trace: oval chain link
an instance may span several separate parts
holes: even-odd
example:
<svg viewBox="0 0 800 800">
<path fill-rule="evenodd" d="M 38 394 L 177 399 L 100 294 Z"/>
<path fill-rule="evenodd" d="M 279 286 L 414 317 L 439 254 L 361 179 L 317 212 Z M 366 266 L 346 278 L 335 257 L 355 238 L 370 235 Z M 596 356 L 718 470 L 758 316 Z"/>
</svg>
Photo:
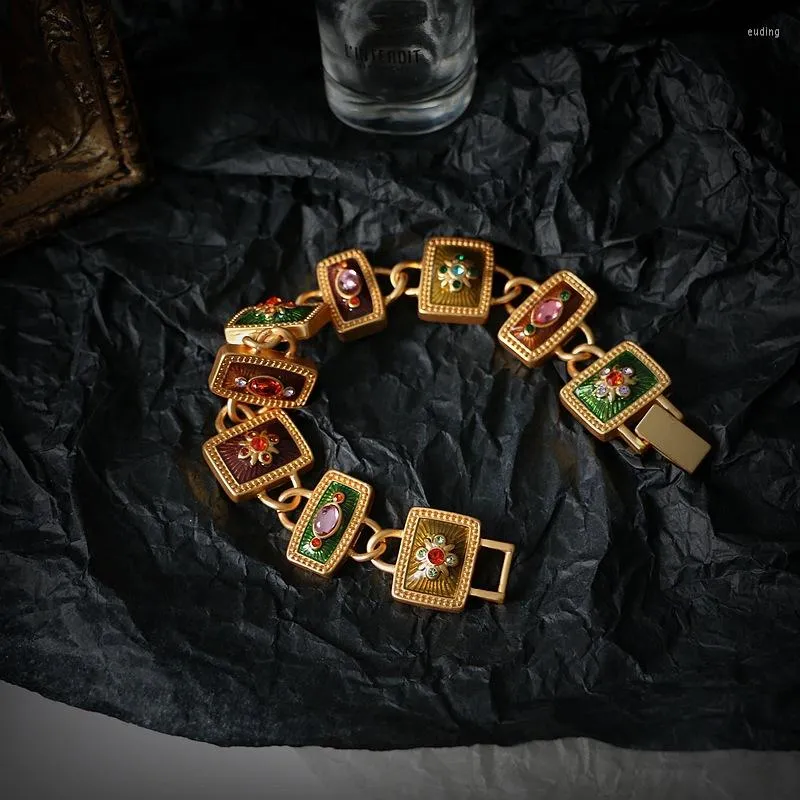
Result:
<svg viewBox="0 0 800 800">
<path fill-rule="evenodd" d="M 507 269 L 499 265 L 494 265 L 494 271 L 507 278 L 503 288 L 503 294 L 499 296 L 490 298 L 490 306 L 504 305 L 508 305 L 521 294 L 522 289 L 517 277 Z"/>
<path fill-rule="evenodd" d="M 387 548 L 387 544 L 384 540 L 380 540 L 375 548 L 368 547 L 367 551 L 362 553 L 357 552 L 354 548 L 349 548 L 348 553 L 349 557 L 358 562 L 361 563 L 379 558 L 383 554 Z M 379 534 L 382 530 L 378 523 L 370 518 L 365 518 L 361 524 L 373 530 L 373 535 Z"/>
<path fill-rule="evenodd" d="M 221 407 L 215 419 L 215 428 L 219 434 L 223 432 L 230 426 L 225 425 L 225 420 L 229 418 L 234 425 L 239 424 L 253 418 L 257 414 L 249 406 L 239 403 L 233 399 L 229 399 L 226 404 Z"/>
<path fill-rule="evenodd" d="M 396 538 L 401 539 L 403 535 L 403 530 L 395 529 L 380 529 L 375 522 L 370 527 L 375 531 L 367 543 L 367 552 L 371 552 L 377 549 L 382 543 L 386 548 L 386 539 L 391 538 Z M 371 558 L 371 563 L 380 570 L 392 574 L 395 572 L 396 565 L 383 561 L 379 556 Z"/>
<path fill-rule="evenodd" d="M 384 296 L 384 302 L 387 308 L 404 294 L 408 283 L 408 276 L 404 270 L 400 270 L 395 274 L 395 268 L 375 267 L 374 272 L 378 275 L 389 276 L 393 289 L 389 294 Z M 408 262 L 400 262 L 403 264 Z"/>
<path fill-rule="evenodd" d="M 315 289 L 310 291 L 304 292 L 298 295 L 295 300 L 295 305 L 319 305 L 324 302 L 324 298 L 320 289 Z"/>
<path fill-rule="evenodd" d="M 571 378 L 576 378 L 580 371 L 576 365 L 584 360 L 589 360 L 593 356 L 600 358 L 606 355 L 606 351 L 596 345 L 587 343 L 583 343 L 573 349 L 573 354 L 576 354 L 580 357 L 567 362 L 567 370 Z"/>
<path fill-rule="evenodd" d="M 270 509 L 277 512 L 282 524 L 291 531 L 295 524 L 290 520 L 280 517 L 298 508 L 302 499 L 310 496 L 312 491 L 305 489 L 302 485 L 299 474 L 295 472 L 289 476 L 293 487 L 285 489 L 276 499 L 272 497 L 264 490 L 256 495 L 257 499 Z"/>
<path fill-rule="evenodd" d="M 298 341 L 296 337 L 287 329 L 280 327 L 268 327 L 259 331 L 253 336 L 244 336 L 241 343 L 257 352 L 264 350 L 272 350 L 277 345 L 283 343 L 287 343 L 287 350 L 282 354 L 291 359 L 295 357 L 297 351 Z"/>
<path fill-rule="evenodd" d="M 405 271 L 413 269 L 420 271 L 422 268 L 421 262 L 409 261 L 402 261 L 394 265 L 389 271 L 390 282 L 394 288 L 393 295 L 401 285 L 403 288 L 401 294 L 408 296 L 418 296 L 419 292 L 419 286 L 413 287 L 408 287 L 408 276 Z"/>
</svg>

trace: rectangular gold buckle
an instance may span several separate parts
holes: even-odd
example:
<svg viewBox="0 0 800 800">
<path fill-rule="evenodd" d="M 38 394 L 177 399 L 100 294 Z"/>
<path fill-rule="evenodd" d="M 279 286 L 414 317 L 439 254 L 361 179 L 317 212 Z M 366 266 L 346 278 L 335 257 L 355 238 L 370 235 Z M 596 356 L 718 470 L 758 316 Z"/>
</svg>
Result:
<svg viewBox="0 0 800 800">
<path fill-rule="evenodd" d="M 470 587 L 469 595 L 478 598 L 491 602 L 502 604 L 505 602 L 505 598 L 512 560 L 515 549 L 514 545 L 507 542 L 485 539 L 481 539 L 479 547 L 501 551 L 504 555 L 497 590 L 494 591 Z"/>
</svg>

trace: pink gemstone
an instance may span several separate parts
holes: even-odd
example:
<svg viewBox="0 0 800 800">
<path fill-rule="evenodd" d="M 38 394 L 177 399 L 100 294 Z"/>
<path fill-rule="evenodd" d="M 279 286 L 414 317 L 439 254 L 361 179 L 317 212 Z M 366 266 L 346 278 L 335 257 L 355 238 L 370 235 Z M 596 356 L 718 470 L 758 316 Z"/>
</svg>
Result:
<svg viewBox="0 0 800 800">
<path fill-rule="evenodd" d="M 553 298 L 548 298 L 537 304 L 533 311 L 532 320 L 538 326 L 546 326 L 552 324 L 560 317 L 563 310 L 563 304 L 560 300 Z"/>
<path fill-rule="evenodd" d="M 362 281 L 359 275 L 354 269 L 348 268 L 339 273 L 336 280 L 337 287 L 343 295 L 348 296 L 357 294 L 361 289 Z"/>
<path fill-rule="evenodd" d="M 313 524 L 314 532 L 322 536 L 329 535 L 337 529 L 341 518 L 341 511 L 338 505 L 334 504 L 327 504 L 320 509 L 315 518 Z"/>
</svg>

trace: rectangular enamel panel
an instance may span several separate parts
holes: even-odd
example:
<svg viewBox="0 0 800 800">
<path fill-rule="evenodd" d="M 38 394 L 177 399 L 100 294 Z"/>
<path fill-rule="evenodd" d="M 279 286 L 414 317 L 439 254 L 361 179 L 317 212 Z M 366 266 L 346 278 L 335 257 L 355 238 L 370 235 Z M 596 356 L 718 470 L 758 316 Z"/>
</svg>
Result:
<svg viewBox="0 0 800 800">
<path fill-rule="evenodd" d="M 326 472 L 309 498 L 294 528 L 287 550 L 287 560 L 323 576 L 332 573 L 346 556 L 358 533 L 359 529 L 371 506 L 373 495 L 372 487 L 341 472 L 331 470 Z"/>
<path fill-rule="evenodd" d="M 266 328 L 281 327 L 287 330 L 297 338 L 302 340 L 310 338 L 330 320 L 330 311 L 326 304 L 310 305 L 297 305 L 291 301 L 285 301 L 278 297 L 272 297 L 263 303 L 247 307 L 238 312 L 227 324 L 225 330 L 226 341 L 230 344 L 240 344 L 246 336 L 253 336 Z"/>
<path fill-rule="evenodd" d="M 423 255 L 421 279 L 418 300 L 418 312 L 421 320 L 450 323 L 483 324 L 488 318 L 491 298 L 494 267 L 494 255 L 492 245 L 479 240 L 448 237 L 434 237 L 426 241 Z"/>
<path fill-rule="evenodd" d="M 311 363 L 300 359 L 288 359 L 277 353 L 269 355 L 265 352 L 255 353 L 248 347 L 227 344 L 219 350 L 209 378 L 209 386 L 212 392 L 219 396 L 258 406 L 276 408 L 294 408 L 304 406 L 317 379 L 317 371 Z"/>
<path fill-rule="evenodd" d="M 384 300 L 371 266 L 364 253 L 356 248 L 327 257 L 317 265 L 317 278 L 325 303 L 329 307 L 332 323 L 340 339 L 349 341 L 383 329 L 386 325 L 386 312 Z"/>
<path fill-rule="evenodd" d="M 514 311 L 500 329 L 498 336 L 500 344 L 529 367 L 538 365 L 553 353 L 576 329 L 596 302 L 597 294 L 575 275 L 568 271 L 560 271 L 549 278 L 526 300 Z"/>
<path fill-rule="evenodd" d="M 406 522 L 393 578 L 392 595 L 397 600 L 440 610 L 457 612 L 464 608 L 469 591 L 477 553 L 480 543 L 480 522 L 475 518 L 433 509 L 416 507 L 411 509 Z"/>
<path fill-rule="evenodd" d="M 285 412 L 279 409 L 267 409 L 247 421 L 232 427 L 206 441 L 203 446 L 204 458 L 227 494 L 234 502 L 251 497 L 262 491 L 286 481 L 292 473 L 304 471 L 313 464 L 313 455 L 296 427 Z"/>
<path fill-rule="evenodd" d="M 670 379 L 666 372 L 636 344 L 625 340 L 585 370 L 581 372 L 560 390 L 561 403 L 597 437 L 604 440 L 612 438 L 617 428 L 638 415 L 669 387 Z"/>
</svg>

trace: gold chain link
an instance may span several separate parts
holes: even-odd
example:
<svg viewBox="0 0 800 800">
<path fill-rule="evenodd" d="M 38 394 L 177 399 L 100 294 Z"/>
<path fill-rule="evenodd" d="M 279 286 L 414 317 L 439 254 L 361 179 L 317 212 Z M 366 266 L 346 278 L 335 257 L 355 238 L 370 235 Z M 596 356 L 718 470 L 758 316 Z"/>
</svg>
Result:
<svg viewBox="0 0 800 800">
<path fill-rule="evenodd" d="M 575 378 L 580 372 L 576 365 L 581 361 L 591 359 L 592 356 L 600 358 L 606 355 L 606 351 L 596 345 L 587 343 L 583 343 L 573 349 L 573 354 L 577 354 L 579 358 L 571 360 L 567 362 L 567 370 L 571 378 Z"/>
<path fill-rule="evenodd" d="M 219 434 L 226 430 L 229 426 L 225 425 L 225 420 L 230 419 L 233 424 L 239 424 L 253 418 L 256 414 L 249 406 L 239 403 L 233 399 L 229 399 L 226 404 L 221 407 L 215 419 L 215 428 Z"/>
<path fill-rule="evenodd" d="M 356 561 L 361 563 L 373 560 L 380 557 L 384 553 L 387 548 L 387 543 L 381 539 L 375 548 L 368 547 L 367 551 L 362 553 L 357 552 L 354 548 L 348 550 L 349 557 Z M 361 524 L 371 529 L 374 535 L 381 533 L 381 527 L 373 520 L 369 518 L 365 518 Z"/>
<path fill-rule="evenodd" d="M 304 292 L 298 295 L 295 300 L 295 305 L 319 305 L 324 302 L 324 298 L 320 289 L 315 289 L 310 291 Z"/>
<path fill-rule="evenodd" d="M 241 343 L 257 352 L 263 350 L 272 350 L 277 345 L 283 343 L 287 343 L 287 349 L 284 354 L 288 358 L 294 358 L 297 352 L 298 340 L 289 330 L 281 327 L 268 327 L 259 331 L 253 336 L 244 336 Z"/>
<path fill-rule="evenodd" d="M 378 549 L 381 544 L 386 547 L 386 539 L 391 538 L 402 538 L 403 534 L 403 530 L 395 529 L 382 529 L 372 520 L 365 519 L 364 524 L 368 525 L 374 532 L 367 542 L 367 552 L 369 553 Z M 370 558 L 372 564 L 380 570 L 392 574 L 395 572 L 396 565 L 385 562 L 379 556 Z"/>
<path fill-rule="evenodd" d="M 508 304 L 519 296 L 522 290 L 520 284 L 513 282 L 520 280 L 507 269 L 499 265 L 495 265 L 494 271 L 507 279 L 503 289 L 503 294 L 499 296 L 490 298 L 490 306 L 504 305 Z"/>
<path fill-rule="evenodd" d="M 406 271 L 412 269 L 419 270 L 423 269 L 421 263 L 413 261 L 402 261 L 394 265 L 389 271 L 390 281 L 396 292 L 401 285 L 403 286 L 402 294 L 406 296 L 417 296 L 419 293 L 419 287 L 407 287 L 408 279 Z"/>
<path fill-rule="evenodd" d="M 276 511 L 283 527 L 292 532 L 295 523 L 288 519 L 287 513 L 296 510 L 300 504 L 302 499 L 310 497 L 312 492 L 302 486 L 299 474 L 295 472 L 290 475 L 293 488 L 285 489 L 277 498 L 273 498 L 265 491 L 259 492 L 256 496 L 259 501 L 272 510 Z"/>
<path fill-rule="evenodd" d="M 389 277 L 393 287 L 392 291 L 387 295 L 384 296 L 384 302 L 387 307 L 404 295 L 408 282 L 408 276 L 404 269 L 395 273 L 395 268 L 375 267 L 374 272 L 378 275 L 384 275 Z M 407 262 L 400 262 L 402 264 Z"/>
</svg>

